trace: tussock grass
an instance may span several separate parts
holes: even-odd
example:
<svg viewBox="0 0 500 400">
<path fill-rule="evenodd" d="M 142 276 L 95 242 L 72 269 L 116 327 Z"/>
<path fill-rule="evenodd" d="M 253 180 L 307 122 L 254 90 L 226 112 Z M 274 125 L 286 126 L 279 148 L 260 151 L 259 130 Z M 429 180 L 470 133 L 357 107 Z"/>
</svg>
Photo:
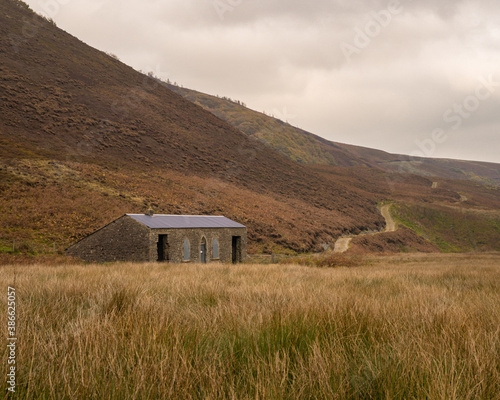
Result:
<svg viewBox="0 0 500 400">
<path fill-rule="evenodd" d="M 18 398 L 43 399 L 53 398 L 82 399 L 256 399 L 387 399 L 497 399 L 500 392 L 500 260 L 499 255 L 377 258 L 370 265 L 352 269 L 322 269 L 293 265 L 258 266 L 129 264 L 45 266 L 16 266 L 16 282 L 18 301 Z M 0 267 L 0 280 L 3 288 L 12 283 L 14 266 Z M 6 375 L 6 361 L 0 365 L 0 374 Z M 6 314 L 1 313 L 1 326 L 6 326 Z M 1 306 L 5 311 L 6 295 L 0 298 Z M 2 347 L 2 360 L 6 360 L 6 348 Z M 1 379 L 0 388 L 5 390 L 5 379 Z"/>
<path fill-rule="evenodd" d="M 349 267 L 358 267 L 367 263 L 360 256 L 347 256 L 339 253 L 327 252 L 327 253 L 299 256 L 286 259 L 280 261 L 281 264 L 293 264 L 324 268 Z"/>
</svg>

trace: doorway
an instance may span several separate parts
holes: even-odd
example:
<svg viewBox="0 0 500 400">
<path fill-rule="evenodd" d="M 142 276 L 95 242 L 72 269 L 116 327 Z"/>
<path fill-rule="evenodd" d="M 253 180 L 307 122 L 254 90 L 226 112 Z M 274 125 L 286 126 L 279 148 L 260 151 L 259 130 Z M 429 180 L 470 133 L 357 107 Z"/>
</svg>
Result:
<svg viewBox="0 0 500 400">
<path fill-rule="evenodd" d="M 241 236 L 232 236 L 232 262 L 233 264 L 240 263 L 241 261 Z"/>
<path fill-rule="evenodd" d="M 168 239 L 168 235 L 164 234 L 160 234 L 159 236 L 158 234 L 157 251 L 158 257 L 157 261 L 162 262 L 169 261 L 169 250 Z"/>
<path fill-rule="evenodd" d="M 201 242 L 200 255 L 200 259 L 201 263 L 206 263 L 207 261 L 206 252 L 207 254 L 207 243 L 205 237 L 203 237 Z"/>
</svg>

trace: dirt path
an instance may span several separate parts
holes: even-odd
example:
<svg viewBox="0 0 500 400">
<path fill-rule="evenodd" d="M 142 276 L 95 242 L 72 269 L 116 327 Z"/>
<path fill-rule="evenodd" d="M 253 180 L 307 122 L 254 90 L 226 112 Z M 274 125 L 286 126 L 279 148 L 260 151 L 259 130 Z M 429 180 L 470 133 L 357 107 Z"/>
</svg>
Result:
<svg viewBox="0 0 500 400">
<path fill-rule="evenodd" d="M 350 237 L 346 238 L 340 238 L 335 242 L 334 253 L 343 253 L 347 251 L 349 247 L 350 241 L 353 239 Z"/>
<path fill-rule="evenodd" d="M 462 203 L 468 201 L 468 197 L 466 195 L 462 194 L 459 193 L 460 197 L 460 200 L 457 202 Z M 439 182 L 433 182 L 432 185 L 432 189 L 437 189 L 439 185 Z"/>
<path fill-rule="evenodd" d="M 381 207 L 380 211 L 386 222 L 386 226 L 384 232 L 392 232 L 396 231 L 396 224 L 392 217 L 390 213 L 390 209 L 391 205 L 385 205 Z M 340 237 L 335 243 L 333 253 L 343 253 L 347 251 L 350 243 L 353 237 Z M 377 233 L 382 233 L 381 231 Z M 372 234 L 377 234 L 376 232 Z"/>
<path fill-rule="evenodd" d="M 381 213 L 384 218 L 386 222 L 386 227 L 384 231 L 385 232 L 392 232 L 396 231 L 396 224 L 392 217 L 390 213 L 390 209 L 391 205 L 385 205 L 381 207 Z"/>
</svg>

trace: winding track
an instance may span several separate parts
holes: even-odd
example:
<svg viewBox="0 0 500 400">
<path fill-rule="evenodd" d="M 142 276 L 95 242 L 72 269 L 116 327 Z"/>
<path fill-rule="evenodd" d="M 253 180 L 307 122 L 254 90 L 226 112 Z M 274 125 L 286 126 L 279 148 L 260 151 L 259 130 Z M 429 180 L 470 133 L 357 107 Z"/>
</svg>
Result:
<svg viewBox="0 0 500 400">
<path fill-rule="evenodd" d="M 380 211 L 386 222 L 386 226 L 384 232 L 392 232 L 396 231 L 396 224 L 392 217 L 390 213 L 390 209 L 391 205 L 385 205 L 381 207 Z M 335 246 L 333 252 L 336 253 L 343 253 L 347 251 L 352 238 L 357 236 L 350 237 L 341 237 L 335 242 Z M 373 233 L 378 234 L 383 232 Z"/>
<path fill-rule="evenodd" d="M 391 205 L 385 205 L 381 207 L 381 213 L 384 218 L 386 222 L 386 227 L 384 232 L 392 232 L 396 231 L 396 224 L 392 217 L 390 213 L 390 209 Z"/>
<path fill-rule="evenodd" d="M 350 242 L 352 239 L 352 237 L 341 237 L 335 242 L 334 253 L 343 253 L 347 251 L 349 247 Z"/>
</svg>

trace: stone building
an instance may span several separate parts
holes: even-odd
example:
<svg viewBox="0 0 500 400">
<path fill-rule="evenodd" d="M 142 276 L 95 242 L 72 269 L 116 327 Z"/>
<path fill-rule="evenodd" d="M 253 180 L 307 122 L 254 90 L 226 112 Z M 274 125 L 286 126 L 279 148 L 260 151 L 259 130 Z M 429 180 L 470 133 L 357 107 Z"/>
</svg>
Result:
<svg viewBox="0 0 500 400">
<path fill-rule="evenodd" d="M 247 231 L 246 227 L 223 216 L 199 216 L 149 214 L 126 214 L 74 244 L 66 250 L 66 254 L 91 262 L 101 262 L 124 261 L 140 262 L 205 263 L 211 262 L 234 263 L 244 262 L 246 258 L 247 240 Z"/>
</svg>

